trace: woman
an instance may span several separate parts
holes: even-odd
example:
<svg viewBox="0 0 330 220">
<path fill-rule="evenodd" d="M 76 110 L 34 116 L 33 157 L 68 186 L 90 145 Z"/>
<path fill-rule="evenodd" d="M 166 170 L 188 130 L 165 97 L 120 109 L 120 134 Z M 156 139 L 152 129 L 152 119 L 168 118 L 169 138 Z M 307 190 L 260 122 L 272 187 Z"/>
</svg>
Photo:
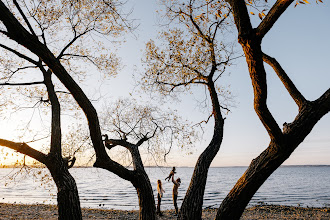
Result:
<svg viewBox="0 0 330 220">
<path fill-rule="evenodd" d="M 175 212 L 177 216 L 178 214 L 177 198 L 178 196 L 178 189 L 181 183 L 181 179 L 179 178 L 176 180 L 174 180 L 174 175 L 172 175 L 172 181 L 174 185 L 173 186 L 173 195 L 172 193 L 174 208 L 175 206 Z"/>
<path fill-rule="evenodd" d="M 162 185 L 162 184 L 161 180 L 158 180 L 157 183 L 158 198 L 157 211 L 156 213 L 161 216 L 162 216 L 162 214 L 160 210 L 161 200 L 161 199 L 163 195 L 164 192 L 165 194 L 165 190 L 163 190 Z"/>
</svg>

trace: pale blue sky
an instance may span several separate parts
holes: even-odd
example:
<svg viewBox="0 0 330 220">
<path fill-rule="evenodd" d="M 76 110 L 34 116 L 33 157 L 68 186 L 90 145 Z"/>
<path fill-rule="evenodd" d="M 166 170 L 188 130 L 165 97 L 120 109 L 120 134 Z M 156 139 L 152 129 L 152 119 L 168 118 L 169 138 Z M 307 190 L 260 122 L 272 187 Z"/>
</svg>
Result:
<svg viewBox="0 0 330 220">
<path fill-rule="evenodd" d="M 330 87 L 330 75 L 329 71 L 330 63 L 330 45 L 329 41 L 330 31 L 330 2 L 325 0 L 323 4 L 318 5 L 311 1 L 312 5 L 305 5 L 294 8 L 293 5 L 285 12 L 263 41 L 263 51 L 277 59 L 306 98 L 313 100 L 319 96 Z M 244 58 L 241 58 L 230 70 L 231 75 L 223 78 L 222 82 L 226 85 L 230 85 L 232 91 L 236 96 L 235 100 L 237 107 L 226 117 L 224 134 L 224 138 L 220 151 L 211 166 L 246 166 L 268 146 L 269 138 L 253 109 L 253 98 L 251 82 Z M 122 60 L 124 67 L 117 77 L 94 87 L 90 86 L 94 83 L 82 83 L 83 88 L 92 94 L 100 89 L 102 97 L 112 99 L 129 96 L 135 86 L 131 75 L 143 72 L 141 61 L 146 42 L 150 39 L 155 39 L 159 29 L 156 11 L 159 7 L 154 0 L 128 1 L 128 7 L 134 10 L 131 16 L 140 26 L 131 34 L 126 35 L 126 41 L 118 49 L 118 53 Z M 330 115 L 328 114 L 317 124 L 312 132 L 284 164 L 298 165 L 305 164 L 330 164 Z M 291 122 L 297 113 L 297 108 L 274 73 L 269 69 L 268 79 L 269 91 L 268 105 L 280 126 L 285 122 Z M 168 166 L 194 166 L 198 156 L 207 145 L 212 134 L 212 124 L 210 124 L 204 136 L 204 141 L 196 144 L 194 149 L 184 150 L 174 149 L 169 156 Z M 200 112 L 196 105 L 194 98 L 202 96 L 204 91 L 200 90 L 193 95 L 183 96 L 184 100 L 181 104 L 175 103 L 172 107 L 176 107 L 183 116 L 196 121 L 207 117 L 207 113 Z M 16 125 L 6 122 L 6 126 L 1 126 L 1 137 L 9 137 L 15 130 Z M 260 22 L 256 16 L 253 21 Z M 144 97 L 142 101 L 149 101 Z"/>
<path fill-rule="evenodd" d="M 287 10 L 266 37 L 263 42 L 263 50 L 278 60 L 307 99 L 315 99 L 330 87 L 329 61 L 330 63 L 330 44 L 328 38 L 330 34 L 330 3 L 326 0 L 325 3 L 318 5 L 313 2 L 309 5 L 304 5 L 294 8 L 293 5 Z M 235 67 L 231 68 L 231 75 L 223 80 L 226 85 L 230 84 L 233 92 L 236 96 L 237 107 L 227 117 L 225 125 L 224 138 L 220 151 L 211 166 L 230 166 L 247 165 L 268 146 L 269 138 L 253 109 L 253 97 L 251 83 L 244 58 L 242 58 Z M 118 77 L 111 82 L 111 87 L 107 86 L 107 90 L 114 98 L 120 90 L 120 97 L 129 92 L 122 90 L 122 86 L 134 71 L 132 70 L 143 71 L 140 60 L 141 60 L 145 42 L 156 37 L 158 28 L 158 19 L 156 12 L 159 6 L 154 1 L 142 0 L 131 3 L 134 10 L 132 17 L 136 18 L 140 25 L 135 32 L 137 39 L 130 36 L 126 36 L 127 42 L 120 50 L 120 54 L 126 66 Z M 326 115 L 316 126 L 313 131 L 284 164 L 330 164 L 330 115 Z M 297 113 L 297 108 L 276 76 L 274 72 L 269 71 L 268 78 L 269 92 L 268 105 L 277 121 L 281 125 L 285 122 L 291 122 Z M 194 166 L 197 158 L 208 142 L 213 129 L 208 129 L 205 137 L 205 142 L 196 144 L 196 148 L 191 150 L 193 154 L 188 156 L 185 151 L 173 151 L 170 157 L 169 165 L 183 165 Z M 192 120 L 206 115 L 199 112 L 191 96 L 187 96 L 179 110 L 185 116 L 189 116 Z M 254 21 L 259 23 L 259 18 L 255 17 Z"/>
</svg>

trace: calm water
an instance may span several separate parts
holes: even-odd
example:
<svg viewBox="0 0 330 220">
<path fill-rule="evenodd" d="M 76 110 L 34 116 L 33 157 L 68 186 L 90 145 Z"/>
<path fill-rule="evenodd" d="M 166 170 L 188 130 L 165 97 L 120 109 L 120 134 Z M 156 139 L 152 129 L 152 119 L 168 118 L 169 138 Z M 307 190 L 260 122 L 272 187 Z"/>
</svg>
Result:
<svg viewBox="0 0 330 220">
<path fill-rule="evenodd" d="M 301 206 L 330 207 L 330 166 L 290 166 L 279 168 L 265 183 L 254 196 L 249 205 L 254 205 L 261 203 Z M 86 207 L 114 209 L 125 209 L 127 210 L 138 209 L 138 201 L 136 192 L 134 188 L 130 183 L 119 178 L 115 175 L 105 170 L 93 168 L 74 168 L 70 170 L 77 183 L 82 206 Z M 46 184 L 31 175 L 21 174 L 15 177 L 15 181 L 10 180 L 6 177 L 9 173 L 14 174 L 19 169 L 0 169 L 0 202 L 11 203 L 21 203 L 32 204 L 37 203 L 56 204 L 56 188 L 52 182 Z M 204 199 L 204 207 L 218 207 L 223 199 L 234 185 L 237 180 L 244 172 L 247 167 L 232 167 L 228 168 L 210 168 Z M 172 168 L 147 168 L 154 190 L 154 195 L 157 195 L 156 190 L 156 183 L 157 179 L 163 180 L 163 186 L 166 192 L 162 201 L 162 209 L 172 209 L 172 201 L 171 192 L 173 184 L 164 180 Z M 184 195 L 189 183 L 193 168 L 177 168 L 177 172 L 176 176 L 181 178 L 182 182 L 179 192 L 178 203 L 181 204 Z"/>
</svg>

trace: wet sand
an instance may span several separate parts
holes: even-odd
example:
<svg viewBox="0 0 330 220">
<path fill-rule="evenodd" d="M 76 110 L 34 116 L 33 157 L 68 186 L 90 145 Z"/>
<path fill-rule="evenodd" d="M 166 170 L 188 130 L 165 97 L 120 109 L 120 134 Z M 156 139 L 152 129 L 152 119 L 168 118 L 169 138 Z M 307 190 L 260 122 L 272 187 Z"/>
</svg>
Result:
<svg viewBox="0 0 330 220">
<path fill-rule="evenodd" d="M 296 207 L 272 205 L 260 205 L 262 206 L 257 206 L 246 209 L 241 219 L 245 220 L 249 219 L 323 219 L 330 219 L 330 208 L 310 208 Z M 13 220 L 20 219 L 41 219 L 54 220 L 58 218 L 56 206 L 50 205 L 30 205 L 12 204 L 0 203 L 0 220 L 9 219 Z M 82 209 L 83 215 L 83 219 L 138 219 L 138 211 L 109 210 L 95 209 L 87 209 Z M 202 219 L 214 219 L 217 209 L 204 209 Z M 176 217 L 173 210 L 165 210 L 162 217 L 158 217 L 158 219 L 165 220 L 176 219 Z"/>
</svg>

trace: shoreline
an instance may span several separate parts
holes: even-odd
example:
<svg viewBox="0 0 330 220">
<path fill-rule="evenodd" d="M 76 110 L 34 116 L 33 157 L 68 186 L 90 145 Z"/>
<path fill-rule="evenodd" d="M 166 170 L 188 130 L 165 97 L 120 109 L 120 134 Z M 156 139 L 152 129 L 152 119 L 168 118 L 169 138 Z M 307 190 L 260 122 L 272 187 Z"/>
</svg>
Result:
<svg viewBox="0 0 330 220">
<path fill-rule="evenodd" d="M 330 219 L 330 207 L 320 208 L 310 208 L 289 206 L 277 205 L 259 205 L 247 208 L 244 212 L 241 218 L 242 220 L 259 219 Z M 55 205 L 45 205 L 41 204 L 31 205 L 18 204 L 0 203 L 0 220 L 9 219 L 43 219 L 54 220 L 58 219 L 57 208 Z M 82 208 L 83 219 L 125 219 L 129 220 L 138 219 L 138 211 L 136 210 L 130 211 L 109 209 L 111 210 Z M 209 208 L 203 210 L 202 220 L 203 219 L 207 220 L 214 219 L 218 208 Z M 175 219 L 174 210 L 162 210 L 163 216 L 157 218 L 161 220 L 166 220 Z"/>
</svg>

